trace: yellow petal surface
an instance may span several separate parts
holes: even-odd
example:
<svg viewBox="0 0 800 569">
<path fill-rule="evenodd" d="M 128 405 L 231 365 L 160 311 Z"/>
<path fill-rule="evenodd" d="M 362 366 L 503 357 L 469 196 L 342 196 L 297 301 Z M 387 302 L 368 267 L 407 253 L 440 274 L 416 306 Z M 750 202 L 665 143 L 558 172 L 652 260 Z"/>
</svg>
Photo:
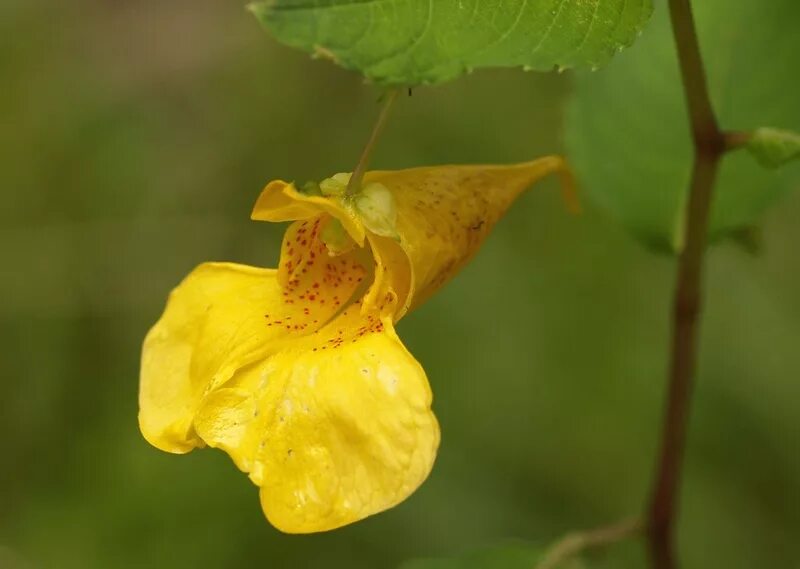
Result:
<svg viewBox="0 0 800 569">
<path fill-rule="evenodd" d="M 225 263 L 207 263 L 196 268 L 171 294 L 162 317 L 149 332 L 143 346 L 140 379 L 140 427 L 144 436 L 151 444 L 165 451 L 181 453 L 203 444 L 192 430 L 192 421 L 202 396 L 228 381 L 238 369 L 260 358 L 275 348 L 276 342 L 315 332 L 336 314 L 357 288 L 368 273 L 353 253 L 330 259 L 324 244 L 319 239 L 321 218 L 295 222 L 288 230 L 283 242 L 281 263 L 278 271 Z"/>
<path fill-rule="evenodd" d="M 331 530 L 394 506 L 415 490 L 431 471 L 439 441 L 439 428 L 431 409 L 431 394 L 424 371 L 396 337 L 390 316 L 362 315 L 357 306 L 352 306 L 319 332 L 296 342 L 285 343 L 282 349 L 242 371 L 223 388 L 206 397 L 194 423 L 198 434 L 210 445 L 224 449 L 261 489 L 261 500 L 265 515 L 275 527 L 292 534 Z"/>
<path fill-rule="evenodd" d="M 142 434 L 152 445 L 169 452 L 187 452 L 202 443 L 193 431 L 192 423 L 196 409 L 203 395 L 215 384 L 224 383 L 243 363 L 256 358 L 273 332 L 264 325 L 264 311 L 268 304 L 282 297 L 275 271 L 225 263 L 208 263 L 198 267 L 171 293 L 165 312 L 146 337 L 143 348 L 140 374 L 139 421 Z"/>
<path fill-rule="evenodd" d="M 269 183 L 260 194 L 251 213 L 251 219 L 262 221 L 280 222 L 314 218 L 324 213 L 339 219 L 342 224 L 356 243 L 360 245 L 364 245 L 365 231 L 363 224 L 352 209 L 344 204 L 341 200 L 322 196 L 310 196 L 298 191 L 294 185 L 280 180 L 276 180 Z"/>
</svg>

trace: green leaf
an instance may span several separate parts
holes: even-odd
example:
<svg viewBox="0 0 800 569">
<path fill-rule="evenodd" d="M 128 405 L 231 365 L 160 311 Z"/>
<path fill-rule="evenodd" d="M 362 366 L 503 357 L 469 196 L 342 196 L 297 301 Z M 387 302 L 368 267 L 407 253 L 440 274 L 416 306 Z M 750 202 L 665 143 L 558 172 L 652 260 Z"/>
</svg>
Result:
<svg viewBox="0 0 800 569">
<path fill-rule="evenodd" d="M 800 135 L 794 132 L 771 128 L 763 127 L 755 130 L 748 142 L 746 148 L 758 161 L 761 165 L 767 168 L 777 168 L 793 160 L 800 159 Z"/>
<path fill-rule="evenodd" d="M 454 557 L 410 560 L 402 564 L 399 569 L 534 569 L 537 563 L 541 560 L 544 553 L 544 548 L 522 543 L 513 543 L 505 545 L 471 551 Z M 562 564 L 558 569 L 580 569 L 584 566 L 577 560 L 569 560 Z"/>
<path fill-rule="evenodd" d="M 562 69 L 581 66 L 595 68 L 607 63 L 615 53 L 630 45 L 641 31 L 652 12 L 652 0 L 265 0 L 251 4 L 249 8 L 269 31 L 282 43 L 334 61 L 345 68 L 358 71 L 376 83 L 390 85 L 412 85 L 437 83 L 453 79 L 476 68 L 491 67 L 521 67 L 538 70 Z"/>
<path fill-rule="evenodd" d="M 566 137 L 568 151 L 586 196 L 617 218 L 645 242 L 661 250 L 676 251 L 681 250 L 682 216 L 689 183 L 692 153 L 688 120 L 666 5 L 661 2 L 654 13 L 653 22 L 635 49 L 620 55 L 602 74 L 578 74 L 573 97 L 568 107 Z M 728 130 L 748 132 L 763 124 L 776 124 L 800 131 L 800 75 L 795 55 L 800 53 L 800 36 L 795 29 L 800 18 L 800 3 L 795 0 L 735 0 L 702 0 L 693 3 L 713 103 L 722 126 Z M 778 172 L 765 171 L 743 152 L 725 156 L 716 188 L 710 230 L 711 238 L 721 238 L 743 227 L 755 225 L 760 215 L 790 187 L 800 185 L 800 168 L 786 168 Z"/>
</svg>

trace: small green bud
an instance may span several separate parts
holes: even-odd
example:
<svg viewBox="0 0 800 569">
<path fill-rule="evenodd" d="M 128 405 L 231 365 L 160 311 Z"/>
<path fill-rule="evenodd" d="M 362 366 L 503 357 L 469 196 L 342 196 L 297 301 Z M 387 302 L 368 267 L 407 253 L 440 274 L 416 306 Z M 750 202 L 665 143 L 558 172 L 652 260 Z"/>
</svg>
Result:
<svg viewBox="0 0 800 569">
<path fill-rule="evenodd" d="M 755 130 L 747 144 L 747 148 L 762 166 L 768 168 L 777 168 L 793 160 L 800 159 L 800 134 L 791 131 L 772 128 L 763 127 Z"/>
<path fill-rule="evenodd" d="M 339 197 L 345 195 L 349 181 L 351 177 L 351 173 L 338 173 L 331 177 L 324 179 L 318 184 L 323 195 L 333 197 Z"/>
</svg>

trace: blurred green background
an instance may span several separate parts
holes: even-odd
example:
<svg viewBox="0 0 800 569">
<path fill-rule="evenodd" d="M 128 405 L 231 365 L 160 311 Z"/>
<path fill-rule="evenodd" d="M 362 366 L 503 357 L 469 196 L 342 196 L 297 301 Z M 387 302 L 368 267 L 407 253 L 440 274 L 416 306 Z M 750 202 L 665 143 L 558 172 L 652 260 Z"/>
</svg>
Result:
<svg viewBox="0 0 800 569">
<path fill-rule="evenodd" d="M 399 326 L 400 335 L 428 372 L 443 433 L 439 458 L 429 481 L 407 501 L 391 511 L 329 534 L 284 536 L 266 524 L 254 488 L 221 451 L 171 456 L 148 446 L 137 431 L 138 355 L 142 338 L 162 309 L 168 292 L 193 266 L 208 259 L 274 266 L 283 227 L 248 221 L 250 206 L 265 182 L 273 178 L 316 179 L 353 167 L 377 111 L 377 92 L 353 75 L 275 44 L 235 0 L 74 0 L 67 3 L 5 0 L 0 5 L 0 259 L 0 339 L 3 347 L 0 368 L 0 564 L 46 569 L 248 567 L 392 568 L 406 558 L 454 553 L 511 537 L 544 543 L 564 533 L 635 513 L 646 498 L 660 421 L 674 262 L 647 252 L 590 203 L 581 217 L 567 216 L 552 180 L 538 186 L 519 201 L 463 274 Z M 685 568 L 800 567 L 800 260 L 800 191 L 764 218 L 764 251 L 756 258 L 731 245 L 716 246 L 709 258 L 702 358 L 689 438 L 680 535 Z M 372 163 L 381 169 L 452 162 L 514 162 L 561 150 L 561 121 L 571 76 L 486 71 L 436 89 L 421 88 L 401 101 Z M 642 548 L 630 543 L 593 558 L 599 568 L 644 567 Z"/>
</svg>

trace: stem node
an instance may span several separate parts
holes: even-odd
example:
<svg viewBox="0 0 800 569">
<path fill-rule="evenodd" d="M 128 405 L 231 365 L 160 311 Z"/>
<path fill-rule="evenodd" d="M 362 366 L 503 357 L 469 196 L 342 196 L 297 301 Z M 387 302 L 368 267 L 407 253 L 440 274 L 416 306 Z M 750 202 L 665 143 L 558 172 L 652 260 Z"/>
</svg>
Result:
<svg viewBox="0 0 800 569">
<path fill-rule="evenodd" d="M 702 307 L 701 297 L 703 260 L 706 248 L 714 186 L 721 157 L 732 145 L 719 128 L 709 96 L 690 0 L 669 0 L 671 22 L 691 124 L 692 137 L 695 153 L 685 219 L 684 247 L 680 255 L 674 301 L 673 329 L 667 398 L 657 468 L 647 518 L 647 533 L 652 564 L 655 569 L 677 569 L 677 562 L 674 550 L 674 539 L 681 470 L 697 356 L 699 319 Z"/>
</svg>

